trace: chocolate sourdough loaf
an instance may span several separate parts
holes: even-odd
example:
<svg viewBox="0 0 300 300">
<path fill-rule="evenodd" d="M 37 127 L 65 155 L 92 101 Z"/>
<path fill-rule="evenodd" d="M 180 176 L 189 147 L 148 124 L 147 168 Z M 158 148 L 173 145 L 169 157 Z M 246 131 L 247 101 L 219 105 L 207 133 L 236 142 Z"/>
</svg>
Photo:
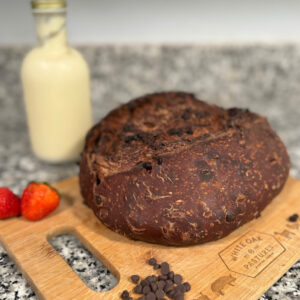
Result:
<svg viewBox="0 0 300 300">
<path fill-rule="evenodd" d="M 82 195 L 101 222 L 114 231 L 133 239 L 169 245 L 188 245 L 215 240 L 224 237 L 238 227 L 251 220 L 258 217 L 267 204 L 280 192 L 288 176 L 289 168 L 289 158 L 284 145 L 264 117 L 239 108 L 224 109 L 198 100 L 194 95 L 180 92 L 171 92 L 147 95 L 132 101 L 115 109 L 89 131 L 80 164 L 80 184 Z"/>
</svg>

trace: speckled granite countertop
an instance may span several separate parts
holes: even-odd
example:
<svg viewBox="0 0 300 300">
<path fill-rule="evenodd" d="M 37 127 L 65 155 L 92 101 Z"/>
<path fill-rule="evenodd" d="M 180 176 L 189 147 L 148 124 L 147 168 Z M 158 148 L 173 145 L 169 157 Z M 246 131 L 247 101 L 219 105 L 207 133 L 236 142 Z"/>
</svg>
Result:
<svg viewBox="0 0 300 300">
<path fill-rule="evenodd" d="M 291 46 L 244 46 L 234 47 L 172 46 L 122 46 L 84 47 L 80 49 L 88 60 L 91 70 L 92 97 L 94 116 L 94 120 L 101 118 L 111 109 L 123 102 L 148 92 L 166 90 L 183 90 L 196 93 L 200 98 L 226 107 L 235 106 L 247 107 L 256 112 L 266 115 L 274 128 L 279 134 L 286 144 L 292 161 L 291 175 L 300 178 L 300 47 Z M 77 164 L 48 165 L 37 160 L 31 153 L 26 126 L 19 75 L 21 61 L 28 48 L 0 48 L 0 186 L 9 186 L 20 193 L 28 181 L 35 180 L 53 182 L 78 173 Z M 115 285 L 116 281 L 106 268 L 94 261 L 91 255 L 71 236 L 56 237 L 52 244 L 90 287 L 98 291 L 109 289 Z M 37 298 L 0 245 L 0 299 L 37 299 Z M 300 299 L 300 260 L 273 286 L 260 299 Z"/>
</svg>

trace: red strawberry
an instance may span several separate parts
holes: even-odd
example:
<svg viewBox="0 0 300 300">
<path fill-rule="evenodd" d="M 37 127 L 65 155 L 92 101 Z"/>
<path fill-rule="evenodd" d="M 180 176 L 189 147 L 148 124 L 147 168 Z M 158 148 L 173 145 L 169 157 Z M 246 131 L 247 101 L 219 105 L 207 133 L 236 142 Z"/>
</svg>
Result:
<svg viewBox="0 0 300 300">
<path fill-rule="evenodd" d="M 60 201 L 60 197 L 56 190 L 47 184 L 43 183 L 31 182 L 25 189 L 21 198 L 21 211 L 23 216 L 27 219 L 32 221 L 39 220 L 46 216 L 56 209 Z"/>
<path fill-rule="evenodd" d="M 11 217 L 20 215 L 20 200 L 18 196 L 14 194 L 11 190 L 5 187 L 1 187 L 0 190 L 0 219 L 3 219 Z"/>
</svg>

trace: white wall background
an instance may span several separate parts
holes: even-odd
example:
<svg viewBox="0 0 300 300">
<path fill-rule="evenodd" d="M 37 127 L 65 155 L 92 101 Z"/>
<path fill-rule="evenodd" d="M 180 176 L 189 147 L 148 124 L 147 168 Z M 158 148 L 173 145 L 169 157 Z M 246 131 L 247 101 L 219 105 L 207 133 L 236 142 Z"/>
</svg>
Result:
<svg viewBox="0 0 300 300">
<path fill-rule="evenodd" d="M 217 43 L 226 42 L 230 43 L 247 42 L 300 42 L 300 0 L 154 0 L 68 0 L 68 29 L 70 42 L 75 44 L 124 43 L 159 43 L 163 42 L 176 43 Z M 21 44 L 33 43 L 35 39 L 34 26 L 29 0 L 0 0 L 0 45 Z"/>
</svg>

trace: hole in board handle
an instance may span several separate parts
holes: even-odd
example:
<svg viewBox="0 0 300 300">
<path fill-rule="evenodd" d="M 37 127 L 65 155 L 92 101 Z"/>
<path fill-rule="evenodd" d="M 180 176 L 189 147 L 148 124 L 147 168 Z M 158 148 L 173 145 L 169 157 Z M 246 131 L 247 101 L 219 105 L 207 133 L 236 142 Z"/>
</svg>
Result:
<svg viewBox="0 0 300 300">
<path fill-rule="evenodd" d="M 93 255 L 77 237 L 75 232 L 72 231 L 72 233 L 67 233 L 56 235 L 51 235 L 48 239 L 48 241 L 51 245 L 80 278 L 90 289 L 99 292 L 103 292 L 108 291 L 112 289 L 118 284 L 118 280 L 108 268 L 97 258 Z"/>
<path fill-rule="evenodd" d="M 19 299 L 38 300 L 37 296 L 31 288 L 29 284 L 20 271 L 19 267 L 15 264 L 12 258 L 3 245 L 3 244 L 0 238 L 0 299 Z"/>
</svg>

